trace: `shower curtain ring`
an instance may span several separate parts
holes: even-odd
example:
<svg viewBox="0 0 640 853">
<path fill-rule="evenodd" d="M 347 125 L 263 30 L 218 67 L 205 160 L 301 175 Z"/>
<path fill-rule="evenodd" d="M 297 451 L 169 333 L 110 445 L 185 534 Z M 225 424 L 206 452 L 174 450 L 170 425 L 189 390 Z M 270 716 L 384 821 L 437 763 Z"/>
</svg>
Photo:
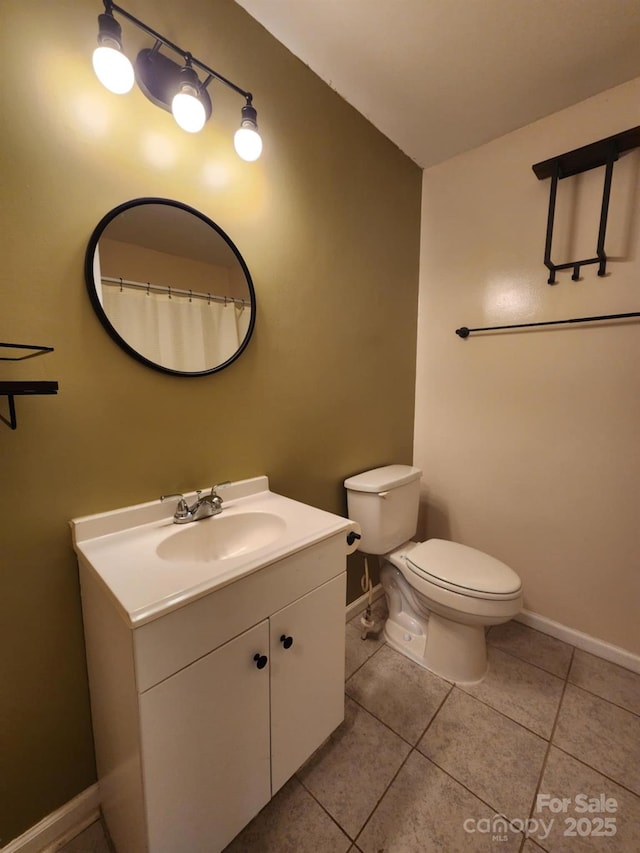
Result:
<svg viewBox="0 0 640 853">
<path fill-rule="evenodd" d="M 121 276 L 120 278 L 120 293 L 124 292 L 123 291 L 123 280 Z"/>
</svg>

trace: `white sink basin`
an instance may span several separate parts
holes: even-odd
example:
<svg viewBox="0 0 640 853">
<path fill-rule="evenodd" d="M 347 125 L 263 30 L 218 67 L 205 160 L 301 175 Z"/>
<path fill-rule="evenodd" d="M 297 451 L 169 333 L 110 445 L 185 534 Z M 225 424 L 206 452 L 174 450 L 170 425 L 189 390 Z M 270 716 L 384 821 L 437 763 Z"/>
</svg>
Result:
<svg viewBox="0 0 640 853">
<path fill-rule="evenodd" d="M 224 510 L 217 516 L 181 525 L 173 523 L 174 507 L 158 500 L 72 520 L 74 546 L 82 565 L 96 575 L 109 590 L 129 625 L 138 627 L 210 592 L 338 533 L 345 533 L 356 526 L 349 520 L 271 492 L 267 477 L 261 476 L 220 487 Z M 190 502 L 196 498 L 193 492 L 184 496 Z"/>
<path fill-rule="evenodd" d="M 273 542 L 286 531 L 286 523 L 282 517 L 266 512 L 246 512 L 225 516 L 224 512 L 216 516 L 187 524 L 168 537 L 157 546 L 156 553 L 161 559 L 173 562 L 208 562 L 227 559 L 250 553 Z"/>
</svg>

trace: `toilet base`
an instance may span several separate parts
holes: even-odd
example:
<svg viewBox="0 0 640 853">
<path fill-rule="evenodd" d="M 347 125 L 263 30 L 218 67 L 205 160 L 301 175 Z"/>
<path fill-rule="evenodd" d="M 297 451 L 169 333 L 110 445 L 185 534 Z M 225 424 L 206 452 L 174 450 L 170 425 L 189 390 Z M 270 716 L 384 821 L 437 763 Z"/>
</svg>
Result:
<svg viewBox="0 0 640 853">
<path fill-rule="evenodd" d="M 416 633 L 397 623 L 389 615 L 384 628 L 384 638 L 390 646 L 415 662 L 422 667 L 451 682 L 469 684 L 480 682 L 485 677 L 488 666 L 484 628 L 480 626 L 465 626 L 440 617 L 432 612 L 428 618 L 425 632 Z"/>
<path fill-rule="evenodd" d="M 426 645 L 426 633 L 417 634 L 407 629 L 388 617 L 385 623 L 383 634 L 384 638 L 388 645 L 408 657 L 421 666 L 427 668 L 424 660 L 424 656 Z"/>
<path fill-rule="evenodd" d="M 389 563 L 384 563 L 380 575 L 389 613 L 384 630 L 384 638 L 390 646 L 426 669 L 451 682 L 467 684 L 480 682 L 486 675 L 488 665 L 484 624 L 465 624 L 445 617 L 429 609 L 423 597 L 409 585 L 398 568 Z"/>
</svg>

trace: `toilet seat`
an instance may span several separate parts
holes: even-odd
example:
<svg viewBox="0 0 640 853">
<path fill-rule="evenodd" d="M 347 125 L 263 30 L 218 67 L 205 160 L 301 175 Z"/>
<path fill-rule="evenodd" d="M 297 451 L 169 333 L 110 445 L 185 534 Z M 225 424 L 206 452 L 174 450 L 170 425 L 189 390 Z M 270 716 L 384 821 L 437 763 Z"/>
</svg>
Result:
<svg viewBox="0 0 640 853">
<path fill-rule="evenodd" d="M 431 539 L 417 545 L 405 554 L 405 564 L 408 571 L 415 576 L 416 586 L 420 589 L 420 580 L 457 594 L 487 600 L 512 600 L 521 596 L 521 581 L 517 574 L 508 566 L 483 552 L 460 544 L 438 539 Z"/>
</svg>

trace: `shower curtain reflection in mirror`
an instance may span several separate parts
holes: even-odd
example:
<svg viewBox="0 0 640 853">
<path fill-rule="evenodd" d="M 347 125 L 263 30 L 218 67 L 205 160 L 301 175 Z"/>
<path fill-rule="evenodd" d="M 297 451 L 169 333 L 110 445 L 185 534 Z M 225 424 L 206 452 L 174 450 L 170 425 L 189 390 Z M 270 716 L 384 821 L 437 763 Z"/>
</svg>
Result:
<svg viewBox="0 0 640 853">
<path fill-rule="evenodd" d="M 102 281 L 102 305 L 116 332 L 135 350 L 151 361 L 174 370 L 193 372 L 208 370 L 227 361 L 235 354 L 247 334 L 251 311 L 239 301 L 218 302 L 209 299 L 121 287 Z"/>
</svg>

